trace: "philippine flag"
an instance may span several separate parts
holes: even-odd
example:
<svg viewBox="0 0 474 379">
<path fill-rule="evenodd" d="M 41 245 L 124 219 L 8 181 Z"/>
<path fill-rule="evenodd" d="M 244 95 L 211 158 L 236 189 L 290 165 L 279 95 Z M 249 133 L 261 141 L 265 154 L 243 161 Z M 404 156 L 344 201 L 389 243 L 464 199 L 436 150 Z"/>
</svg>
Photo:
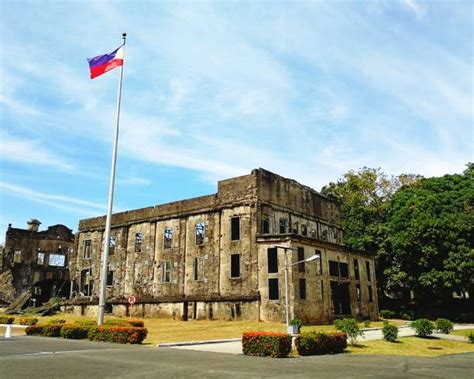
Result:
<svg viewBox="0 0 474 379">
<path fill-rule="evenodd" d="M 124 46 L 122 45 L 116 50 L 109 54 L 102 55 L 87 59 L 89 63 L 90 71 L 90 78 L 93 79 L 115 68 L 123 65 L 124 57 Z"/>
</svg>

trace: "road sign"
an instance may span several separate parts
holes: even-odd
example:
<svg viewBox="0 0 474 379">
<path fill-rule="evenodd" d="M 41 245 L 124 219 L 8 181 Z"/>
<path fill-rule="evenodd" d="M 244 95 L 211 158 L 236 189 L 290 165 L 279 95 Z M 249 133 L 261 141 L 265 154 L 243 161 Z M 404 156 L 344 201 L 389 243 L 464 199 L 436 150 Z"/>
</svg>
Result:
<svg viewBox="0 0 474 379">
<path fill-rule="evenodd" d="M 132 295 L 130 295 L 127 299 L 128 303 L 131 305 L 133 305 L 136 301 L 136 297 Z"/>
</svg>

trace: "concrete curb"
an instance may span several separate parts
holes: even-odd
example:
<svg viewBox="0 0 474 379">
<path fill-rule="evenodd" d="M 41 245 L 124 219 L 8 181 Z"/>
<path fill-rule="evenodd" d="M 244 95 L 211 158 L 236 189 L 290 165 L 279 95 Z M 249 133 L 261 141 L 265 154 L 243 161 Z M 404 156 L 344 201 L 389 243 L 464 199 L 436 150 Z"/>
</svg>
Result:
<svg viewBox="0 0 474 379">
<path fill-rule="evenodd" d="M 232 339 L 225 339 L 215 340 L 193 341 L 182 342 L 170 343 L 164 343 L 158 344 L 155 346 L 160 347 L 167 347 L 184 346 L 201 345 L 210 344 L 227 343 L 236 342 L 240 342 L 242 338 L 236 338 Z"/>
</svg>

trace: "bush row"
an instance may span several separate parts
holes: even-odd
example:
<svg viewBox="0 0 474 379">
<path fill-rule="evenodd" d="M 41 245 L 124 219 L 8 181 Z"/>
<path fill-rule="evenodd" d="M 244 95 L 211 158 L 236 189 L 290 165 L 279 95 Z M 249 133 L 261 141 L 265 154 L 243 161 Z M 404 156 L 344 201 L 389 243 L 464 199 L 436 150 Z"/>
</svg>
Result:
<svg viewBox="0 0 474 379">
<path fill-rule="evenodd" d="M 27 335 L 33 335 L 51 337 L 61 337 L 69 339 L 85 339 L 87 338 L 92 341 L 97 341 L 121 343 L 139 344 L 143 342 L 146 337 L 148 332 L 146 328 L 142 327 L 124 326 L 88 326 L 69 324 L 62 324 L 58 325 L 50 324 L 46 325 L 38 325 L 28 326 L 25 331 Z"/>
<path fill-rule="evenodd" d="M 244 332 L 242 339 L 242 350 L 245 355 L 280 357 L 285 357 L 290 353 L 292 344 L 292 337 L 288 334 L 284 333 L 264 332 Z"/>
<path fill-rule="evenodd" d="M 339 332 L 333 333 L 305 332 L 297 336 L 295 342 L 298 354 L 303 356 L 312 355 L 334 354 L 341 353 L 347 348 L 347 334 Z"/>
<path fill-rule="evenodd" d="M 427 319 L 419 319 L 412 322 L 410 326 L 415 329 L 416 335 L 420 337 L 426 337 L 431 335 L 435 330 L 441 333 L 448 334 L 453 330 L 454 324 L 449 320 L 440 318 L 433 322 Z"/>
<path fill-rule="evenodd" d="M 29 325 L 27 326 L 36 325 L 38 321 L 38 319 L 37 318 L 25 317 L 24 318 L 20 318 L 19 323 L 20 321 L 20 325 Z"/>
</svg>

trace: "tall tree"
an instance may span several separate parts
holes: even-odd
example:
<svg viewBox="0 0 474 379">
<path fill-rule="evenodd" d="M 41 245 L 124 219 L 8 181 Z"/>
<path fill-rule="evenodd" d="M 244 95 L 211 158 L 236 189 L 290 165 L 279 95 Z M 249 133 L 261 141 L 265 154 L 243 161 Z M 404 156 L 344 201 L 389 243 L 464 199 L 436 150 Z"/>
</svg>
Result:
<svg viewBox="0 0 474 379">
<path fill-rule="evenodd" d="M 387 223 L 387 233 L 391 251 L 384 274 L 387 279 L 386 285 L 388 289 L 407 288 L 426 294 L 442 297 L 447 296 L 454 290 L 468 290 L 474 295 L 474 164 L 468 164 L 468 168 L 461 174 L 432 178 L 422 179 L 414 185 L 402 187 L 392 198 Z"/>
</svg>

